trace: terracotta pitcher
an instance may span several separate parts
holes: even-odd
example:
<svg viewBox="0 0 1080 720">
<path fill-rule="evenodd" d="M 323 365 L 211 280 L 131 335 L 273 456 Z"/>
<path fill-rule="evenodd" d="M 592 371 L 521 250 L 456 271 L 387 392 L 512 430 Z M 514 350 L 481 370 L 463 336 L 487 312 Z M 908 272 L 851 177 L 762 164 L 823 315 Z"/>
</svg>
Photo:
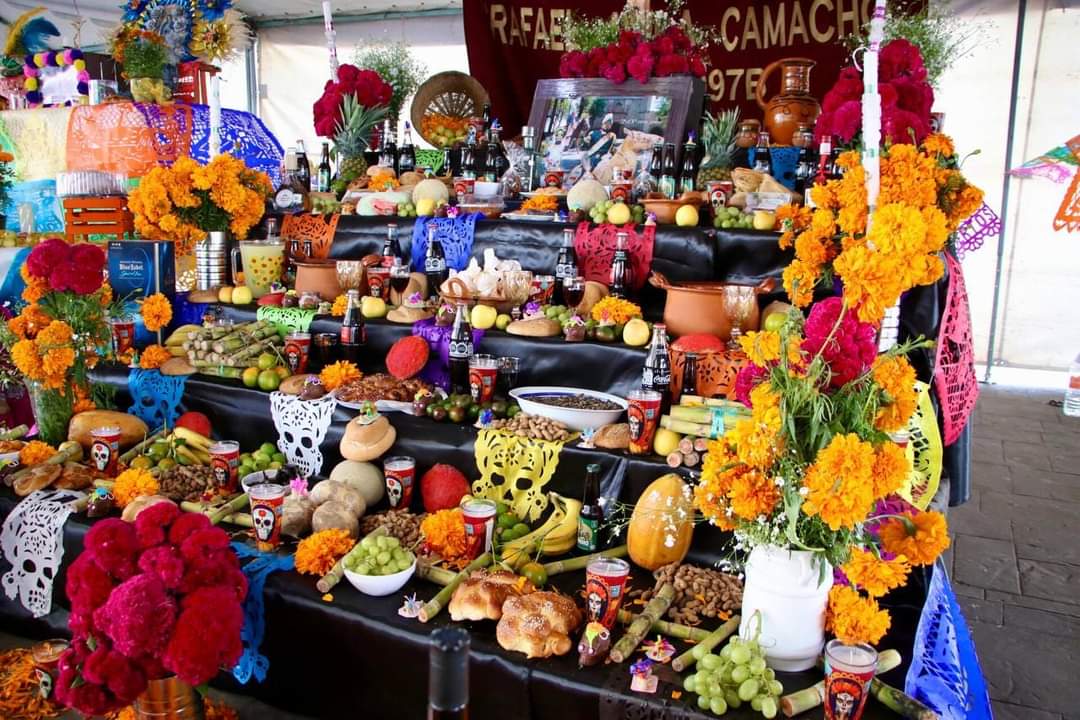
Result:
<svg viewBox="0 0 1080 720">
<path fill-rule="evenodd" d="M 816 63 L 808 58 L 793 57 L 779 60 L 768 65 L 760 76 L 756 92 L 757 102 L 764 112 L 764 122 L 773 144 L 790 145 L 795 131 L 800 124 L 814 124 L 821 110 L 820 103 L 809 94 L 810 84 L 810 71 Z M 769 76 L 779 67 L 782 71 L 782 88 L 780 93 L 766 102 L 763 98 Z"/>
</svg>

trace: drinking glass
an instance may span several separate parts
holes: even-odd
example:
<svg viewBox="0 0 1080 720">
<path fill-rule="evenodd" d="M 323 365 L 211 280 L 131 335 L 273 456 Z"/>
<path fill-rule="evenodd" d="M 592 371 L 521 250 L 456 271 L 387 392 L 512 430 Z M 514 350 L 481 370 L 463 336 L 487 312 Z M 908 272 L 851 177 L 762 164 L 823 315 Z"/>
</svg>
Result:
<svg viewBox="0 0 1080 720">
<path fill-rule="evenodd" d="M 867 697 L 870 684 L 875 674 L 877 662 L 877 651 L 868 644 L 846 644 L 836 638 L 826 643 L 825 654 L 825 693 L 824 712 L 826 720 L 858 720 L 861 716 Z"/>
<path fill-rule="evenodd" d="M 504 397 L 509 397 L 509 392 L 517 386 L 520 366 L 520 358 L 511 356 L 498 357 L 498 394 Z"/>
<path fill-rule="evenodd" d="M 585 279 L 581 276 L 563 279 L 563 298 L 567 307 L 574 309 L 581 303 L 584 297 L 585 285 Z"/>
<path fill-rule="evenodd" d="M 395 258 L 395 262 L 390 269 L 390 283 L 391 289 L 396 295 L 397 304 L 404 305 L 404 294 L 411 280 L 411 269 L 410 265 L 402 263 L 400 258 Z M 392 295 L 391 300 L 395 299 Z"/>
</svg>

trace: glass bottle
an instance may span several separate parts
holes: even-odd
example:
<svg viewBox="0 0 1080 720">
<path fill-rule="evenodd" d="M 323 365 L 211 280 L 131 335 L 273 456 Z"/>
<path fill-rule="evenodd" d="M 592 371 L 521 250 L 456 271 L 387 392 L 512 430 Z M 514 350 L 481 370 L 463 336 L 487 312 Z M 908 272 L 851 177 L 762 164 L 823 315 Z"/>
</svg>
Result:
<svg viewBox="0 0 1080 720">
<path fill-rule="evenodd" d="M 698 395 L 697 384 L 697 354 L 692 352 L 685 355 L 684 360 L 680 398 L 690 395 Z"/>
<path fill-rule="evenodd" d="M 662 394 L 661 414 L 668 414 L 671 406 L 671 362 L 666 330 L 666 326 L 662 323 L 656 323 L 653 328 L 653 332 L 643 369 L 642 378 L 642 390 L 653 390 Z"/>
<path fill-rule="evenodd" d="M 694 134 L 690 132 L 687 143 L 683 147 L 682 167 L 680 175 L 679 189 L 680 193 L 693 192 L 696 186 L 697 166 L 696 144 L 694 140 Z"/>
<path fill-rule="evenodd" d="M 469 674 L 468 669 L 470 638 L 468 631 L 455 627 L 444 627 L 431 632 L 429 650 L 429 682 L 427 720 L 467 720 L 469 701 Z"/>
<path fill-rule="evenodd" d="M 530 126 L 523 126 L 522 131 L 523 145 L 526 155 L 525 166 L 522 170 L 522 191 L 527 192 L 538 190 L 543 170 L 543 161 L 536 149 L 535 129 Z"/>
<path fill-rule="evenodd" d="M 454 322 L 449 343 L 449 360 L 450 390 L 451 394 L 457 394 L 466 395 L 470 393 L 469 373 L 469 363 L 473 353 L 472 331 L 468 319 L 469 312 L 467 304 L 459 302 L 456 306 Z"/>
<path fill-rule="evenodd" d="M 415 149 L 411 135 L 411 125 L 407 120 L 404 125 L 402 146 L 398 154 L 398 175 L 408 172 L 412 172 L 416 170 L 416 160 Z"/>
<path fill-rule="evenodd" d="M 564 289 L 564 284 L 567 280 L 577 277 L 578 271 L 574 241 L 575 229 L 566 227 L 563 231 L 563 239 L 558 254 L 555 270 L 555 292 L 554 305 L 566 305 L 566 299 Z"/>
<path fill-rule="evenodd" d="M 489 132 L 488 150 L 487 157 L 487 174 L 493 183 L 500 181 L 509 169 L 510 165 L 503 148 L 501 140 L 501 128 L 497 121 L 493 125 Z"/>
<path fill-rule="evenodd" d="M 577 539 L 577 547 L 579 551 L 587 553 L 597 552 L 600 548 L 600 526 L 603 520 L 603 509 L 600 503 L 600 484 L 599 479 L 601 468 L 600 464 L 590 463 L 586 468 L 582 505 L 578 518 Z"/>
<path fill-rule="evenodd" d="M 437 297 L 442 284 L 448 277 L 448 270 L 443 247 L 437 236 L 437 228 L 433 222 L 428 228 L 428 244 L 425 252 L 424 269 L 428 284 L 428 297 Z"/>
<path fill-rule="evenodd" d="M 343 318 L 339 336 L 340 351 L 342 359 L 359 365 L 361 350 L 366 341 L 366 330 L 361 309 L 359 290 L 355 289 L 349 289 L 346 296 L 347 300 L 345 313 Z"/>
<path fill-rule="evenodd" d="M 663 194 L 667 199 L 675 199 L 677 190 L 677 173 L 674 143 L 668 143 L 664 146 L 663 155 L 662 171 L 659 184 L 659 192 Z"/>
<path fill-rule="evenodd" d="M 628 242 L 628 234 L 624 232 L 618 232 L 615 252 L 613 257 L 609 288 L 610 294 L 615 297 L 626 298 L 632 285 L 632 272 Z"/>
<path fill-rule="evenodd" d="M 378 165 L 384 167 L 392 168 L 397 173 L 397 156 L 396 145 L 393 137 L 390 119 L 385 119 L 383 128 L 382 141 L 380 151 Z"/>
<path fill-rule="evenodd" d="M 322 144 L 321 159 L 318 167 L 317 180 L 317 192 L 329 192 L 330 190 L 332 175 L 332 170 L 330 160 L 330 156 L 329 143 L 325 141 Z"/>
<path fill-rule="evenodd" d="M 770 152 L 770 137 L 768 131 L 761 131 L 758 136 L 758 139 L 754 154 L 754 170 L 763 174 L 772 175 L 772 168 Z"/>
<path fill-rule="evenodd" d="M 663 159 L 664 147 L 662 143 L 656 143 L 653 147 L 650 162 L 648 166 L 648 172 L 653 180 L 653 185 L 654 189 L 659 188 L 660 181 L 663 169 Z"/>
<path fill-rule="evenodd" d="M 387 236 L 384 241 L 381 255 L 380 266 L 385 268 L 389 268 L 395 266 L 395 260 L 401 258 L 401 251 L 398 239 L 398 227 L 396 223 L 388 223 L 387 228 Z"/>
<path fill-rule="evenodd" d="M 461 176 L 467 180 L 475 180 L 477 177 L 477 156 L 476 158 L 477 144 L 476 131 L 475 127 L 470 127 L 468 133 L 467 141 L 462 151 L 461 164 Z"/>
<path fill-rule="evenodd" d="M 298 181 L 304 188 L 306 193 L 311 191 L 311 182 L 312 178 L 310 164 L 306 154 L 306 150 L 302 139 L 298 139 L 296 148 L 297 176 Z"/>
</svg>

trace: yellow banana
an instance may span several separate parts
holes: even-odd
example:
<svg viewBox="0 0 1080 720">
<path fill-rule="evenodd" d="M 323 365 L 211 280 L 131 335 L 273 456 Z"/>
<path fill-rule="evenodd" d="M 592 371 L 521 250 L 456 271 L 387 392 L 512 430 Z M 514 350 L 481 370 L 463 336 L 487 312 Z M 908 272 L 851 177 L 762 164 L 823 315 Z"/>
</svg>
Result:
<svg viewBox="0 0 1080 720">
<path fill-rule="evenodd" d="M 544 555 L 555 555 L 564 553 L 575 547 L 576 541 L 578 519 L 582 505 L 580 501 L 563 497 L 550 491 L 549 498 L 553 507 L 552 513 L 542 525 L 528 534 L 503 545 L 501 557 L 503 561 L 515 569 L 519 568 L 531 559 L 537 551 Z"/>
<path fill-rule="evenodd" d="M 197 455 L 189 448 L 183 445 L 175 445 L 175 451 L 177 456 L 185 459 L 189 462 L 182 464 L 198 465 L 202 465 L 204 464 L 198 455 Z"/>
<path fill-rule="evenodd" d="M 188 340 L 190 334 L 202 329 L 199 325 L 187 324 L 179 327 L 174 330 L 165 341 L 165 346 L 178 346 Z"/>
<path fill-rule="evenodd" d="M 563 518 L 555 528 L 545 536 L 541 544 L 541 552 L 545 555 L 558 555 L 569 551 L 576 545 L 579 515 L 583 504 L 577 500 L 557 496 L 562 503 L 563 511 Z"/>
<path fill-rule="evenodd" d="M 188 445 L 193 446 L 203 452 L 208 452 L 209 448 L 212 443 L 210 439 L 196 432 L 185 427 L 175 427 L 172 435 L 176 438 L 183 439 Z"/>
</svg>

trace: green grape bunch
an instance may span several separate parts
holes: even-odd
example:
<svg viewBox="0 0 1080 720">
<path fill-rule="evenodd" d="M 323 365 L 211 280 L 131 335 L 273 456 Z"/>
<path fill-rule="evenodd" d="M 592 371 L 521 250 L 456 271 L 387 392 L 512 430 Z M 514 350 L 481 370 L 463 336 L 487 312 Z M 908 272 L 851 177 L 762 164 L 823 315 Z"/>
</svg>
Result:
<svg viewBox="0 0 1080 720">
<path fill-rule="evenodd" d="M 767 667 L 763 652 L 758 641 L 760 634 L 760 616 L 754 637 L 748 640 L 733 635 L 718 654 L 710 653 L 699 647 L 693 649 L 693 655 L 697 662 L 697 672 L 687 676 L 684 681 L 684 690 L 697 694 L 698 707 L 718 715 L 724 715 L 729 708 L 738 709 L 744 703 L 749 703 L 752 709 L 770 719 L 776 717 L 783 688 L 772 669 Z"/>
</svg>

